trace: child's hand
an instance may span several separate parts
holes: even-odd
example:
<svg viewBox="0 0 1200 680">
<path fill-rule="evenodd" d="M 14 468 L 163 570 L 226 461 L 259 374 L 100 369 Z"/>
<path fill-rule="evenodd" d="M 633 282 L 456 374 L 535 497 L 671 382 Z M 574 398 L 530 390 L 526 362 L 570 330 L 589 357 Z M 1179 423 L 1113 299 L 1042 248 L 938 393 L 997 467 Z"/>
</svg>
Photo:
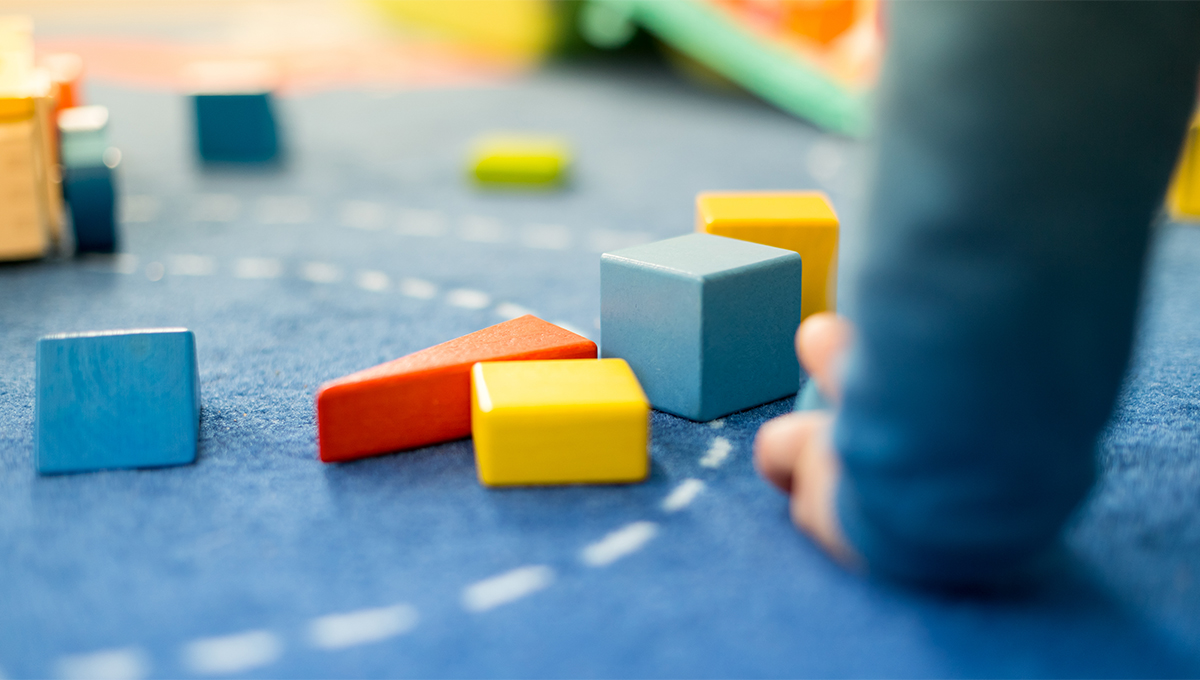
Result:
<svg viewBox="0 0 1200 680">
<path fill-rule="evenodd" d="M 794 522 L 836 558 L 845 562 L 853 562 L 856 558 L 841 534 L 834 502 L 841 467 L 831 442 L 832 413 L 825 411 L 810 411 L 789 414 L 769 421 L 760 428 L 754 444 L 754 462 L 761 475 L 791 496 L 791 514 Z M 797 354 L 802 364 L 827 400 L 835 404 L 841 402 L 839 364 L 852 339 L 853 329 L 849 323 L 830 312 L 811 315 L 802 325 L 796 335 Z"/>
</svg>

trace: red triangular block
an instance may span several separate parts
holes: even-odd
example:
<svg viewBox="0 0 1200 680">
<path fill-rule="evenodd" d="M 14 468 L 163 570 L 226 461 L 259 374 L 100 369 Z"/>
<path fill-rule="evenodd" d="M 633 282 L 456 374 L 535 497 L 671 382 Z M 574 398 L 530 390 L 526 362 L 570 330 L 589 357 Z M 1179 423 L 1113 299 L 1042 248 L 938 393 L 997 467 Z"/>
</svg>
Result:
<svg viewBox="0 0 1200 680">
<path fill-rule="evenodd" d="M 476 362 L 497 361 L 596 358 L 597 348 L 594 342 L 530 315 L 526 315 L 324 384 L 316 395 L 319 456 L 325 463 L 350 460 L 466 437 L 471 433 L 470 404 L 470 369 Z"/>
</svg>

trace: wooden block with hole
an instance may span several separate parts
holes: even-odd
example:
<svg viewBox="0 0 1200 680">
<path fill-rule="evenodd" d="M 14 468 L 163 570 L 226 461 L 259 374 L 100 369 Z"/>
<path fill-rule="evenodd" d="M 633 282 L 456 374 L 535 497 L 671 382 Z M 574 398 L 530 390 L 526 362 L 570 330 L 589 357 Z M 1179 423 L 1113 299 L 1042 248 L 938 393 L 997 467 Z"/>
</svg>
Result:
<svg viewBox="0 0 1200 680">
<path fill-rule="evenodd" d="M 836 311 L 837 262 L 839 239 L 839 220 L 826 196 L 819 192 L 706 192 L 698 195 L 696 201 L 696 231 L 748 241 L 794 251 L 800 255 L 803 262 L 801 320 L 820 311 Z"/>
<path fill-rule="evenodd" d="M 380 365 L 324 384 L 315 396 L 320 460 L 327 462 L 347 461 L 467 437 L 471 432 L 470 369 L 476 362 L 596 358 L 598 349 L 592 341 L 528 314 Z"/>
<path fill-rule="evenodd" d="M 585 359 L 558 361 L 489 362 L 476 364 L 472 371 L 472 424 L 478 475 L 482 484 L 493 486 L 625 483 L 644 480 L 649 472 L 648 436 L 649 430 L 649 403 L 628 363 L 620 359 Z"/>
</svg>

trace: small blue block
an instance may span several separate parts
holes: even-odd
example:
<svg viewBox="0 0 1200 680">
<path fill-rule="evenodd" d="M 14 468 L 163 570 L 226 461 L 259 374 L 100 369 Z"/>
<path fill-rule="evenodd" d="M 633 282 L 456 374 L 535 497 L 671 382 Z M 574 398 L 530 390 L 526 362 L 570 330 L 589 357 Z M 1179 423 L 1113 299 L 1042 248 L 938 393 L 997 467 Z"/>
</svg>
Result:
<svg viewBox="0 0 1200 680">
<path fill-rule="evenodd" d="M 601 259 L 601 357 L 623 358 L 630 364 L 654 408 L 695 420 L 706 421 L 796 393 L 800 369 L 792 342 L 800 321 L 801 259 L 795 252 L 729 238 L 697 233 L 604 254 Z"/>
<path fill-rule="evenodd" d="M 63 194 L 70 209 L 77 252 L 114 252 L 117 247 L 117 232 L 115 214 L 115 194 L 112 169 L 104 165 L 79 167 L 64 167 Z"/>
<path fill-rule="evenodd" d="M 199 157 L 205 161 L 249 163 L 269 162 L 277 158 L 279 150 L 278 136 L 271 95 L 267 92 L 252 93 L 218 94 L 194 94 L 194 103 Z"/>
<path fill-rule="evenodd" d="M 200 408 L 199 380 L 194 335 L 187 329 L 169 328 L 52 335 L 39 339 L 36 356 L 35 456 L 38 472 L 48 474 L 119 468 L 157 467 L 192 463 L 196 458 Z"/>
</svg>

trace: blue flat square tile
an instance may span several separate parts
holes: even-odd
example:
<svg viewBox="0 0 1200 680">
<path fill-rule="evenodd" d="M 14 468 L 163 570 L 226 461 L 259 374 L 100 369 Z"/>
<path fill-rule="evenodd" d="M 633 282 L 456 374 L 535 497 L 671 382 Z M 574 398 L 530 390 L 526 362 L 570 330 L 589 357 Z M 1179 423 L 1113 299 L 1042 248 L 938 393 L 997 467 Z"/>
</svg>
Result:
<svg viewBox="0 0 1200 680">
<path fill-rule="evenodd" d="M 176 465 L 194 462 L 196 456 L 200 406 L 198 370 L 193 332 L 183 329 L 168 328 L 53 335 L 38 341 L 35 424 L 35 454 L 38 471 L 43 474 Z"/>
<path fill-rule="evenodd" d="M 271 94 L 267 92 L 252 93 L 206 94 L 193 95 L 198 149 L 202 161 L 256 163 L 276 160 L 279 153 L 279 141 Z"/>
<path fill-rule="evenodd" d="M 695 420 L 709 420 L 796 393 L 799 379 L 799 367 L 792 340 L 800 321 L 801 259 L 795 252 L 708 234 L 692 234 L 604 254 L 601 260 L 601 356 L 623 358 L 632 366 L 654 408 Z"/>
</svg>

